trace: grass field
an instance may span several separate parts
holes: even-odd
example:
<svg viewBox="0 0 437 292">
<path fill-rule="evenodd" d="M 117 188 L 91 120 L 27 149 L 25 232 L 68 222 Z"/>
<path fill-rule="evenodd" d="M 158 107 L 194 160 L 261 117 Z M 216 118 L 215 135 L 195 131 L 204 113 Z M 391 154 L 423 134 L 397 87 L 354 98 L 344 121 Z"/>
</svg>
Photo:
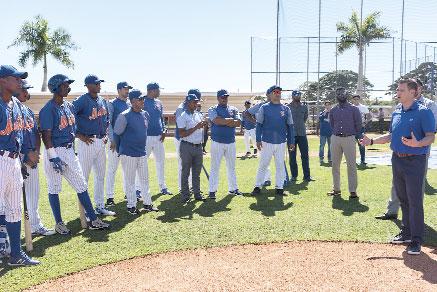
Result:
<svg viewBox="0 0 437 292">
<path fill-rule="evenodd" d="M 137 217 L 128 214 L 122 191 L 122 178 L 119 172 L 116 184 L 116 205 L 113 209 L 119 216 L 105 218 L 113 226 L 107 231 L 81 230 L 78 215 L 77 199 L 72 189 L 65 183 L 60 198 L 63 218 L 74 235 L 70 236 L 55 236 L 34 238 L 34 251 L 30 254 L 43 262 L 38 267 L 9 269 L 3 262 L 0 267 L 0 286 L 10 291 L 18 290 L 50 279 L 98 265 L 158 252 L 247 243 L 276 242 L 294 240 L 316 240 L 386 242 L 398 232 L 399 221 L 395 222 L 374 220 L 374 216 L 384 211 L 391 186 L 391 168 L 384 166 L 359 168 L 359 201 L 349 201 L 344 166 L 342 166 L 342 198 L 332 198 L 325 195 L 332 185 L 330 168 L 319 166 L 318 157 L 310 157 L 311 174 L 317 180 L 309 184 L 303 183 L 300 176 L 298 182 L 288 188 L 286 197 L 276 197 L 273 190 L 266 190 L 258 197 L 250 197 L 248 193 L 252 190 L 258 164 L 258 159 L 237 159 L 237 180 L 241 191 L 246 195 L 242 197 L 228 196 L 225 167 L 222 163 L 217 201 L 194 202 L 182 207 L 179 196 L 166 196 L 154 195 L 153 200 L 161 212 L 143 214 Z M 437 190 L 430 186 L 437 186 L 437 170 L 429 170 L 428 175 L 429 185 L 426 190 L 425 200 L 426 244 L 437 246 Z M 41 169 L 41 204 L 40 211 L 44 223 L 49 227 L 54 224 L 47 198 L 44 174 Z M 177 158 L 166 159 L 166 180 L 170 191 L 177 192 Z M 151 190 L 153 194 L 158 193 L 154 163 L 152 159 L 149 163 Z M 313 136 L 310 140 L 310 152 L 318 151 L 318 138 Z M 173 140 L 169 137 L 165 142 L 167 152 L 174 152 Z M 243 141 L 239 139 L 236 146 L 240 157 L 244 150 Z M 207 192 L 207 180 L 202 173 L 201 177 L 202 191 Z M 388 151 L 388 146 L 376 146 L 373 151 Z M 209 170 L 210 159 L 206 158 L 203 162 Z"/>
</svg>

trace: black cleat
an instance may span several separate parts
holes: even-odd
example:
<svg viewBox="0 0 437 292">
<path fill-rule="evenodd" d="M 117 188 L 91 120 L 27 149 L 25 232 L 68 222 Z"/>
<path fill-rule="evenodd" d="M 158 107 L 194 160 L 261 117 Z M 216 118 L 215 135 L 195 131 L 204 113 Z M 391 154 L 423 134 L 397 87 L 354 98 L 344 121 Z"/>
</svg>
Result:
<svg viewBox="0 0 437 292">
<path fill-rule="evenodd" d="M 140 213 L 140 211 L 135 207 L 130 207 L 132 208 L 127 208 L 128 213 L 132 214 L 133 215 L 139 215 Z"/>
<path fill-rule="evenodd" d="M 157 212 L 160 210 L 152 205 L 143 205 L 143 206 L 145 210 L 145 211 L 150 212 Z"/>
<path fill-rule="evenodd" d="M 115 206 L 115 203 L 113 198 L 108 198 L 106 204 L 106 206 Z"/>
<path fill-rule="evenodd" d="M 261 193 L 261 189 L 259 187 L 255 187 L 252 192 L 252 194 L 251 192 L 252 196 L 256 196 L 260 194 Z"/>
<path fill-rule="evenodd" d="M 384 214 L 377 216 L 375 216 L 376 219 L 381 220 L 393 220 L 397 219 L 398 215 L 396 214 L 392 214 L 384 213 Z"/>
<path fill-rule="evenodd" d="M 285 196 L 284 191 L 283 189 L 276 189 L 276 195 L 281 196 Z"/>
</svg>

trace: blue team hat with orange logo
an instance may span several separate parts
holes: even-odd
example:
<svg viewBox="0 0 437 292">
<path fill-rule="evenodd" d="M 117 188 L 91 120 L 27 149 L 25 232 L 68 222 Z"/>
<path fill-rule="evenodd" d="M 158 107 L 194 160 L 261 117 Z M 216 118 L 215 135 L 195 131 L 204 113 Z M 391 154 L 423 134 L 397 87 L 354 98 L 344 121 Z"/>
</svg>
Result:
<svg viewBox="0 0 437 292">
<path fill-rule="evenodd" d="M 144 100 L 144 97 L 142 92 L 138 89 L 134 89 L 129 92 L 128 96 L 130 100 L 135 99 Z"/>
<path fill-rule="evenodd" d="M 0 78 L 8 77 L 9 76 L 13 76 L 18 78 L 25 79 L 28 77 L 28 73 L 23 71 L 18 71 L 14 66 L 10 65 L 0 65 Z"/>
<path fill-rule="evenodd" d="M 92 84 L 98 84 L 102 82 L 105 82 L 105 80 L 100 79 L 95 75 L 91 74 L 87 76 L 86 77 L 84 81 L 85 85 Z"/>
</svg>

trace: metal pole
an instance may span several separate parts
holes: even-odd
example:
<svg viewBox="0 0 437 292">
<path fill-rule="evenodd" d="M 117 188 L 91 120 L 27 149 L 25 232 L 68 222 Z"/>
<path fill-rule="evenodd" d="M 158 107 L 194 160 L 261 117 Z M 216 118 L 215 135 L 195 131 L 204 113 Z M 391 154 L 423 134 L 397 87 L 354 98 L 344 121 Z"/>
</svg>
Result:
<svg viewBox="0 0 437 292">
<path fill-rule="evenodd" d="M 279 36 L 278 45 L 278 80 L 277 85 L 280 86 L 281 82 L 281 39 Z"/>
<path fill-rule="evenodd" d="M 277 0 L 277 4 L 276 23 L 276 83 L 274 84 L 278 84 L 279 80 L 279 0 Z"/>
<path fill-rule="evenodd" d="M 365 46 L 364 49 L 364 67 L 363 74 L 364 72 L 363 77 L 363 84 L 364 92 L 366 91 L 365 80 L 367 65 L 367 46 Z"/>
<path fill-rule="evenodd" d="M 401 28 L 401 41 L 400 48 L 401 46 L 400 55 L 400 76 L 404 75 L 403 74 L 403 46 L 404 28 L 404 18 L 405 4 L 405 0 L 403 0 L 402 3 L 402 11 Z"/>
<path fill-rule="evenodd" d="M 336 37 L 335 40 L 335 46 L 336 50 L 335 59 L 335 63 L 336 79 L 336 85 L 338 88 L 338 37 Z"/>
<path fill-rule="evenodd" d="M 394 84 L 395 79 L 394 74 L 395 76 L 395 39 L 393 36 L 392 41 L 392 47 L 393 45 L 392 52 L 392 84 Z"/>
<path fill-rule="evenodd" d="M 404 57 L 405 55 L 404 60 L 404 74 L 408 72 L 406 72 L 407 70 L 406 71 L 407 66 L 407 57 L 406 59 L 407 54 L 406 56 L 407 50 L 407 41 L 404 41 Z"/>
<path fill-rule="evenodd" d="M 318 25 L 318 65 L 317 76 L 318 80 L 317 85 L 317 114 L 321 113 L 320 112 L 320 66 L 321 44 L 320 46 L 321 38 L 321 0 L 319 0 L 319 6 Z"/>
<path fill-rule="evenodd" d="M 309 74 L 309 61 L 310 45 L 310 39 L 308 36 L 307 41 L 307 65 L 306 72 L 307 70 L 306 75 L 306 89 L 308 90 Z"/>
<path fill-rule="evenodd" d="M 424 62 L 427 62 L 427 46 L 425 43 L 424 48 L 425 58 Z"/>
<path fill-rule="evenodd" d="M 415 68 L 417 68 L 418 64 L 418 44 L 419 43 L 415 42 L 415 50 L 416 48 L 415 57 Z M 411 65 L 409 66 L 411 67 Z M 411 68 L 410 69 L 411 72 Z"/>
<path fill-rule="evenodd" d="M 250 40 L 250 71 L 251 69 L 250 78 L 250 91 L 252 94 L 253 90 L 253 37 L 251 37 Z"/>
</svg>

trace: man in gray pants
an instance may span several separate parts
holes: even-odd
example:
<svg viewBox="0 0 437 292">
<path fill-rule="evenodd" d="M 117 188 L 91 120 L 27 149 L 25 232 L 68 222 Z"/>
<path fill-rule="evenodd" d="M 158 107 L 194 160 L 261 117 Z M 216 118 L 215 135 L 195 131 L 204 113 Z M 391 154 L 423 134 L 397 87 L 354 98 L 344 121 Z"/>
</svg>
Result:
<svg viewBox="0 0 437 292">
<path fill-rule="evenodd" d="M 400 206 L 400 202 L 395 190 L 394 185 L 392 185 L 391 192 L 391 196 L 388 202 L 387 209 L 385 213 L 381 215 L 376 216 L 375 219 L 386 220 L 397 219 Z M 420 80 L 416 78 L 415 81 L 418 87 L 416 97 L 417 101 L 425 106 L 432 111 L 436 122 L 437 127 L 437 103 L 434 101 L 423 96 L 422 93 L 423 88 L 423 84 Z M 431 147 L 430 146 L 428 152 L 426 156 L 426 166 L 423 184 L 422 187 L 422 194 L 424 194 L 425 188 L 426 178 L 428 166 L 428 161 L 430 154 Z"/>
<path fill-rule="evenodd" d="M 202 146 L 203 140 L 203 130 L 206 124 L 201 113 L 195 110 L 197 107 L 200 100 L 195 94 L 188 94 L 186 98 L 186 109 L 181 115 L 177 117 L 177 122 L 179 134 L 181 141 L 179 150 L 182 163 L 181 180 L 181 189 L 182 203 L 185 204 L 190 200 L 190 190 L 188 180 L 191 169 L 192 179 L 192 188 L 195 200 L 201 201 L 205 201 L 200 192 L 200 177 L 203 161 L 203 150 Z"/>
</svg>

